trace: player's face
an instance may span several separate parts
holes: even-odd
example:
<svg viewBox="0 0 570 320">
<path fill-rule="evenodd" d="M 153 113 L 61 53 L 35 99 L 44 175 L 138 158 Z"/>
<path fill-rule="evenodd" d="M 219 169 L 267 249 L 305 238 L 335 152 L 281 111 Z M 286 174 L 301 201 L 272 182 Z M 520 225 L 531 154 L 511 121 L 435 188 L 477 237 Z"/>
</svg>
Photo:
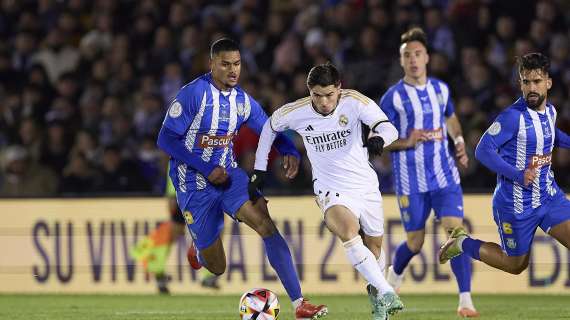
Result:
<svg viewBox="0 0 570 320">
<path fill-rule="evenodd" d="M 335 109 L 338 103 L 340 96 L 340 86 L 331 85 L 323 87 L 319 85 L 309 88 L 311 99 L 314 106 L 319 113 L 326 115 L 332 113 Z"/>
<path fill-rule="evenodd" d="M 412 41 L 402 45 L 400 48 L 400 63 L 404 70 L 405 75 L 412 78 L 417 79 L 421 78 L 426 76 L 426 72 L 427 64 L 429 61 L 429 56 L 426 49 L 422 43 L 418 41 Z"/>
<path fill-rule="evenodd" d="M 533 70 L 523 70 L 520 76 L 520 81 L 521 89 L 523 96 L 527 103 L 530 108 L 535 109 L 540 108 L 545 101 L 547 95 L 547 91 L 552 87 L 552 81 L 548 74 L 544 73 L 539 69 L 535 69 Z"/>
<path fill-rule="evenodd" d="M 239 51 L 222 51 L 213 57 L 210 61 L 210 66 L 212 74 L 212 77 L 216 85 L 222 90 L 228 90 L 236 86 L 238 82 L 241 70 L 241 57 Z"/>
</svg>

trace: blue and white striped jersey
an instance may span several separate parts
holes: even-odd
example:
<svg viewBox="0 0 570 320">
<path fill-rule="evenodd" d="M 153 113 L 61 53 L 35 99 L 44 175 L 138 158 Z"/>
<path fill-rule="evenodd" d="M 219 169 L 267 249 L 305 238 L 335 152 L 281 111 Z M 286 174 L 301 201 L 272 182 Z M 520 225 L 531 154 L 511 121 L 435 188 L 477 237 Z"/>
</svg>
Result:
<svg viewBox="0 0 570 320">
<path fill-rule="evenodd" d="M 170 106 L 162 126 L 172 131 L 184 141 L 184 152 L 192 155 L 193 163 L 172 157 L 170 161 L 170 176 L 177 191 L 179 199 L 179 203 L 184 204 L 190 191 L 205 189 L 208 183 L 207 178 L 199 169 L 204 165 L 211 170 L 214 166 L 230 167 L 238 167 L 234 157 L 232 140 L 242 125 L 246 124 L 259 134 L 268 117 L 258 102 L 237 86 L 226 92 L 218 90 L 215 86 L 210 73 L 203 75 L 181 88 Z M 201 165 L 192 167 L 192 163 Z M 282 153 L 285 148 L 279 148 Z M 295 148 L 291 143 L 290 148 Z M 180 143 L 178 149 L 182 147 Z"/>
<path fill-rule="evenodd" d="M 478 160 L 498 173 L 497 178 L 497 184 L 494 194 L 494 204 L 500 206 L 502 210 L 507 210 L 512 213 L 519 214 L 530 212 L 555 195 L 560 190 L 555 181 L 551 165 L 552 152 L 557 140 L 557 131 L 555 124 L 557 113 L 553 105 L 547 103 L 545 112 L 541 113 L 529 108 L 523 98 L 519 98 L 515 103 L 500 114 L 484 134 L 479 143 L 476 154 Z M 523 171 L 528 168 L 535 168 L 539 173 L 533 183 L 527 187 L 523 186 Z"/>
<path fill-rule="evenodd" d="M 431 138 L 423 143 L 418 143 L 415 148 L 390 152 L 396 178 L 396 194 L 401 195 L 407 195 L 417 193 L 422 193 L 443 188 L 460 183 L 459 174 L 449 148 L 447 136 L 446 118 L 454 114 L 454 107 L 450 97 L 448 86 L 443 82 L 434 78 L 428 78 L 425 87 L 421 88 L 408 84 L 401 80 L 389 89 L 380 100 L 380 106 L 389 119 L 399 131 L 399 139 L 406 139 L 413 129 L 425 130 Z"/>
</svg>

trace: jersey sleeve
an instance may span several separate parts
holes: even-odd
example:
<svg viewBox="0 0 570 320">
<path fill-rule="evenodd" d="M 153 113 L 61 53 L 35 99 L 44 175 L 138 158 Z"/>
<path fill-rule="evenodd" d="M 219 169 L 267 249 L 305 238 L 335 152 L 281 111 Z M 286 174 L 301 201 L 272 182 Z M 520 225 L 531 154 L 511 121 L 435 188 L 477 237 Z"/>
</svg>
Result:
<svg viewBox="0 0 570 320">
<path fill-rule="evenodd" d="M 261 136 L 264 124 L 268 122 L 268 118 L 264 111 L 259 103 L 252 98 L 250 98 L 251 107 L 250 116 L 245 124 Z M 281 155 L 292 155 L 298 158 L 301 158 L 293 142 L 287 137 L 283 133 L 278 133 L 275 139 L 275 146 Z M 272 130 L 278 132 L 278 131 L 279 130 Z M 272 123 L 269 121 L 270 125 Z"/>
<path fill-rule="evenodd" d="M 371 130 L 374 130 L 374 127 L 383 122 L 390 122 L 390 120 L 383 110 L 372 100 L 368 99 L 368 104 L 359 103 L 359 114 L 360 120 L 371 128 Z"/>
<path fill-rule="evenodd" d="M 398 115 L 397 112 L 394 107 L 393 103 L 394 91 L 390 90 L 382 96 L 380 100 L 379 105 L 382 111 L 387 117 L 390 122 L 394 123 L 396 120 Z"/>
<path fill-rule="evenodd" d="M 556 128 L 555 139 L 555 146 L 557 146 L 563 148 L 570 149 L 570 136 L 558 128 Z"/>
<path fill-rule="evenodd" d="M 523 185 L 524 179 L 524 170 L 520 170 L 506 162 L 498 153 L 498 149 L 505 145 L 509 140 L 513 139 L 518 131 L 519 125 L 519 121 L 518 112 L 511 110 L 507 110 L 499 115 L 488 129 L 483 135 L 479 143 L 476 148 L 475 156 L 485 166 L 498 174 L 506 177 Z"/>
<path fill-rule="evenodd" d="M 369 127 L 372 133 L 372 136 L 380 136 L 384 141 L 386 147 L 393 142 L 398 139 L 398 132 L 397 130 L 390 121 L 387 116 L 376 103 L 372 100 L 368 99 L 367 104 L 359 104 L 360 108 L 360 119 L 363 123 Z"/>
<path fill-rule="evenodd" d="M 248 127 L 252 129 L 256 134 L 260 134 L 264 125 L 268 118 L 266 114 L 260 104 L 256 100 L 249 96 L 248 97 L 250 108 L 249 115 L 245 123 Z"/>
<path fill-rule="evenodd" d="M 453 101 L 451 98 L 451 94 L 449 90 L 449 87 L 444 83 L 440 81 L 439 82 L 439 86 L 440 88 L 444 106 L 444 116 L 447 118 L 453 115 L 455 111 L 454 112 L 455 109 Z"/>
<path fill-rule="evenodd" d="M 285 107 L 281 107 L 273 113 L 273 114 L 270 118 L 270 125 L 273 130 L 277 132 L 282 132 L 287 130 L 290 129 L 288 121 L 289 119 L 288 114 L 286 111 Z"/>
<path fill-rule="evenodd" d="M 200 97 L 191 94 L 192 89 L 189 87 L 183 87 L 178 93 L 173 101 L 171 102 L 164 120 L 163 125 L 164 126 L 180 135 L 185 134 L 188 128 L 189 128 L 198 108 L 201 99 L 205 99 L 206 96 Z"/>
</svg>

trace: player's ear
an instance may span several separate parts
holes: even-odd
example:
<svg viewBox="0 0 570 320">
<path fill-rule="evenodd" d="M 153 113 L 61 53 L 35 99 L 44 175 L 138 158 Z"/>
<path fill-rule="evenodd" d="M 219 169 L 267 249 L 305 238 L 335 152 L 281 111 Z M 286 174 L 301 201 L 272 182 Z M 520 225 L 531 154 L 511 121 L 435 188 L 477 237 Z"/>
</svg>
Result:
<svg viewBox="0 0 570 320">
<path fill-rule="evenodd" d="M 552 86 L 552 78 L 550 78 L 549 75 L 546 81 L 547 86 L 547 90 L 550 90 Z"/>
</svg>

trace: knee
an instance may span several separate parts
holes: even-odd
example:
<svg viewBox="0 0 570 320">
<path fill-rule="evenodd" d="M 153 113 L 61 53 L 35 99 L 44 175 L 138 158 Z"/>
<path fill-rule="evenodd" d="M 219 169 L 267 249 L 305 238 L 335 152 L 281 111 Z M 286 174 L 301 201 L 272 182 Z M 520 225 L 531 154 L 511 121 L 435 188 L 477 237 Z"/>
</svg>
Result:
<svg viewBox="0 0 570 320">
<path fill-rule="evenodd" d="M 509 273 L 516 275 L 518 275 L 520 274 L 527 269 L 528 265 L 528 261 L 524 261 L 526 262 L 511 264 L 506 271 Z"/>
<path fill-rule="evenodd" d="M 277 230 L 274 223 L 273 222 L 270 217 L 263 217 L 265 218 L 259 220 L 253 227 L 254 230 L 263 238 L 270 236 L 276 232 Z"/>
<path fill-rule="evenodd" d="M 414 237 L 416 238 L 408 239 L 407 241 L 407 245 L 411 252 L 412 251 L 414 253 L 419 253 L 423 247 L 424 241 L 423 237 Z"/>
</svg>

